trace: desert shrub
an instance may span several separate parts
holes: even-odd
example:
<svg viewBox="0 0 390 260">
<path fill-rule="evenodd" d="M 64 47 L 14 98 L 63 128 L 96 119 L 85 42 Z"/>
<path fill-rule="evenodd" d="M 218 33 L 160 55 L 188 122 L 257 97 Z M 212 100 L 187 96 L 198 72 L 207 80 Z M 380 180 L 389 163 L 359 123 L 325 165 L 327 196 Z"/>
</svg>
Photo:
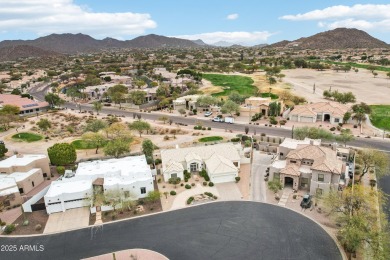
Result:
<svg viewBox="0 0 390 260">
<path fill-rule="evenodd" d="M 42 229 L 42 225 L 40 224 L 35 225 L 35 229 L 34 227 L 35 231 L 38 231 Z"/>
<path fill-rule="evenodd" d="M 268 182 L 268 188 L 275 193 L 282 189 L 282 186 L 280 182 L 281 181 L 275 180 Z"/>
<path fill-rule="evenodd" d="M 213 182 L 209 182 L 208 186 L 211 187 L 215 186 L 214 185 L 214 183 Z"/>
<path fill-rule="evenodd" d="M 205 192 L 203 193 L 209 197 L 213 197 L 214 195 L 210 192 Z"/>
<path fill-rule="evenodd" d="M 6 226 L 4 230 L 4 233 L 8 234 L 12 233 L 15 229 L 15 225 L 14 224 L 10 224 Z"/>
<path fill-rule="evenodd" d="M 65 167 L 63 166 L 57 166 L 56 169 L 58 174 L 63 175 L 65 172 Z"/>
<path fill-rule="evenodd" d="M 171 177 L 173 178 L 169 178 L 168 183 L 173 184 L 179 184 L 181 180 L 179 177 Z"/>
<path fill-rule="evenodd" d="M 207 181 L 203 182 L 203 186 L 207 186 L 207 182 L 205 182 Z"/>
<path fill-rule="evenodd" d="M 187 203 L 188 205 L 192 203 L 194 199 L 195 198 L 191 196 L 191 198 L 190 196 L 187 200 Z"/>
<path fill-rule="evenodd" d="M 337 129 L 335 127 L 331 127 L 330 130 L 331 131 L 335 131 Z"/>
<path fill-rule="evenodd" d="M 195 185 L 195 183 L 191 183 L 191 186 L 194 187 Z"/>
<path fill-rule="evenodd" d="M 211 127 L 208 127 L 207 130 L 211 130 Z"/>
<path fill-rule="evenodd" d="M 156 159 L 155 162 L 156 165 L 161 164 L 162 160 L 161 162 L 161 159 Z"/>
<path fill-rule="evenodd" d="M 167 135 L 165 135 L 164 138 L 165 141 L 169 140 L 169 136 Z"/>
<path fill-rule="evenodd" d="M 237 138 L 233 138 L 232 137 L 231 142 L 239 142 L 240 140 L 240 138 L 236 137 Z"/>
<path fill-rule="evenodd" d="M 187 184 L 185 186 L 186 189 L 191 189 L 191 185 Z"/>
<path fill-rule="evenodd" d="M 236 182 L 237 184 L 240 180 L 240 177 L 235 177 Z"/>
<path fill-rule="evenodd" d="M 171 195 L 173 196 L 177 194 L 176 191 L 171 191 L 170 194 Z"/>
</svg>

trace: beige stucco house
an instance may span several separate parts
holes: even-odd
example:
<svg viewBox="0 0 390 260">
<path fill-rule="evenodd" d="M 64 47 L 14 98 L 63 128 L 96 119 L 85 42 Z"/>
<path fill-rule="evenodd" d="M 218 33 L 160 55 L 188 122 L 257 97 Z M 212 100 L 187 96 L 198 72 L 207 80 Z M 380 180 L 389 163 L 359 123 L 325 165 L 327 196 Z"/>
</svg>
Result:
<svg viewBox="0 0 390 260">
<path fill-rule="evenodd" d="M 319 102 L 315 103 L 308 104 L 295 106 L 294 108 L 288 115 L 289 120 L 295 122 L 304 122 L 308 123 L 323 122 L 328 122 L 332 124 L 345 123 L 347 122 L 343 122 L 343 117 L 346 112 L 350 111 L 350 108 L 348 106 L 335 102 Z"/>
<path fill-rule="evenodd" d="M 15 180 L 13 178 L 9 178 L 5 175 L 4 174 L 0 175 L 0 209 L 13 207 L 14 206 L 22 204 L 23 201 L 21 195 L 20 195 L 18 187 Z"/>
<path fill-rule="evenodd" d="M 336 150 L 328 147 L 321 146 L 319 140 L 313 140 L 307 139 L 300 141 L 286 138 L 278 150 L 278 157 L 272 164 L 270 168 L 270 180 L 279 180 L 282 186 L 286 186 L 291 185 L 294 190 L 300 189 L 309 191 L 312 194 L 322 194 L 327 192 L 331 189 L 336 190 L 348 183 L 348 168 L 342 160 L 337 154 Z"/>
<path fill-rule="evenodd" d="M 224 143 L 215 145 L 192 147 L 161 150 L 162 168 L 162 173 L 165 181 L 167 182 L 170 178 L 175 177 L 184 178 L 183 171 L 186 170 L 191 173 L 201 172 L 204 168 L 210 177 L 210 181 L 216 183 L 233 182 L 238 175 L 238 171 L 240 167 L 241 157 L 239 152 L 235 146 L 231 143 Z"/>
<path fill-rule="evenodd" d="M 44 181 L 44 178 L 50 175 L 49 158 L 45 155 L 27 155 L 19 154 L 10 157 L 0 162 L 0 173 L 3 178 L 0 181 L 0 182 L 6 180 L 5 178 L 14 180 L 18 188 L 18 192 L 22 195 L 27 193 L 40 184 Z"/>
<path fill-rule="evenodd" d="M 245 98 L 245 102 L 240 108 L 240 114 L 244 116 L 252 116 L 257 113 L 261 113 L 265 116 L 269 116 L 269 108 L 271 103 L 276 102 L 280 103 L 281 109 L 282 112 L 283 110 L 283 102 L 278 100 L 273 100 L 269 97 L 265 98 L 259 97 L 250 97 L 246 99 Z"/>
</svg>

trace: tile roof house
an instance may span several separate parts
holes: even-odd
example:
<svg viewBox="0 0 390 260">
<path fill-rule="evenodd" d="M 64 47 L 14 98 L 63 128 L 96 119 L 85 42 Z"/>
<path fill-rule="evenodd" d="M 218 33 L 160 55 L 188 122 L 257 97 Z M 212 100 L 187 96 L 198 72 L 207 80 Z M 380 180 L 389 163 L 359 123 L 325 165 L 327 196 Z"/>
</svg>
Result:
<svg viewBox="0 0 390 260">
<path fill-rule="evenodd" d="M 47 102 L 40 102 L 32 100 L 28 98 L 17 96 L 19 95 L 5 94 L 0 94 L 0 108 L 5 105 L 11 105 L 18 106 L 20 109 L 20 113 L 19 113 L 21 116 L 35 114 L 46 111 L 49 107 L 49 103 Z"/>
<path fill-rule="evenodd" d="M 215 145 L 192 147 L 161 150 L 162 167 L 162 173 L 166 182 L 171 178 L 174 177 L 184 178 L 183 171 L 186 170 L 192 173 L 202 171 L 202 168 L 206 170 L 212 182 L 216 183 L 233 182 L 238 175 L 238 170 L 240 166 L 241 157 L 236 147 L 231 143 L 224 143 Z"/>
<path fill-rule="evenodd" d="M 294 190 L 302 189 L 304 190 L 308 190 L 311 194 L 327 192 L 331 189 L 337 189 L 348 182 L 348 170 L 341 158 L 337 156 L 337 152 L 329 147 L 320 146 L 320 142 L 317 140 L 310 140 L 309 138 L 310 143 L 304 143 L 308 140 L 302 140 L 300 144 L 298 141 L 295 147 L 289 146 L 291 147 L 286 156 L 280 155 L 280 151 L 278 151 L 279 156 L 272 164 L 270 168 L 270 175 L 269 177 L 271 180 L 278 179 L 283 186 L 291 185 Z M 282 142 L 281 147 L 287 147 L 290 145 L 283 145 Z M 287 143 L 291 142 L 291 140 L 287 139 Z"/>
<path fill-rule="evenodd" d="M 350 111 L 350 108 L 348 106 L 335 102 L 319 102 L 315 103 L 308 104 L 295 106 L 293 110 L 288 114 L 289 121 L 300 122 L 305 122 L 314 123 L 318 121 L 321 122 L 329 122 L 332 124 L 345 123 L 343 121 L 343 117 L 346 112 Z"/>
</svg>

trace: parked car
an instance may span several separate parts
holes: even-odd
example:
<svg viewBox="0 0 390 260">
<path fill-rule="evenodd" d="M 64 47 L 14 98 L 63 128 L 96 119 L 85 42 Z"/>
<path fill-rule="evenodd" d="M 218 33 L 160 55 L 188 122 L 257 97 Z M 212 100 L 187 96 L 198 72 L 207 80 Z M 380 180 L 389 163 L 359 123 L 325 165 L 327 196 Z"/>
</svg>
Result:
<svg viewBox="0 0 390 260">
<path fill-rule="evenodd" d="M 302 200 L 300 204 L 301 207 L 307 209 L 305 208 L 310 208 L 312 204 L 311 197 L 311 195 L 307 194 L 305 195 L 304 195 Z"/>
<path fill-rule="evenodd" d="M 223 118 L 217 117 L 215 117 L 211 120 L 214 122 L 224 122 Z"/>
<path fill-rule="evenodd" d="M 210 111 L 206 111 L 208 112 L 205 112 L 204 116 L 207 117 L 211 116 L 212 114 L 212 112 Z"/>
<path fill-rule="evenodd" d="M 234 118 L 232 117 L 225 117 L 225 121 L 224 119 L 225 123 L 228 123 L 233 124 L 234 122 Z"/>
</svg>

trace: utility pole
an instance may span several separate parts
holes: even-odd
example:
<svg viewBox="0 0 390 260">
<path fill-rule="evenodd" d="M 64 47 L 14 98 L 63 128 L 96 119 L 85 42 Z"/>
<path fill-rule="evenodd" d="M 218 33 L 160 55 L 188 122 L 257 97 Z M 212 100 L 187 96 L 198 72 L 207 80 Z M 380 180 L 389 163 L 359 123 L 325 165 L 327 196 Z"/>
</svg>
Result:
<svg viewBox="0 0 390 260">
<path fill-rule="evenodd" d="M 294 136 L 294 124 L 292 127 L 291 137 L 293 140 Z"/>
</svg>

